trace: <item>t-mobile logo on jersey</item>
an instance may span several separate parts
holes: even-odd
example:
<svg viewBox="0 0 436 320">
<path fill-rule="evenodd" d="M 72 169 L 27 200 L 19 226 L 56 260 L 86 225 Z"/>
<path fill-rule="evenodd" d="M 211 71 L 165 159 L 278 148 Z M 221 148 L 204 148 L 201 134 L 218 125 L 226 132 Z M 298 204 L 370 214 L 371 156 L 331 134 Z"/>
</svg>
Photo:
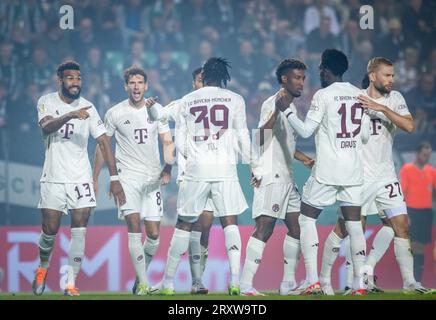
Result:
<svg viewBox="0 0 436 320">
<path fill-rule="evenodd" d="M 147 132 L 148 130 L 144 128 L 140 129 L 134 129 L 134 137 L 138 144 L 143 144 L 145 143 L 145 139 L 149 136 L 147 136 Z"/>
<path fill-rule="evenodd" d="M 379 132 L 382 128 L 381 123 L 381 119 L 377 118 L 373 119 L 371 119 L 372 129 L 372 131 L 371 135 L 379 135 L 378 130 Z"/>
<path fill-rule="evenodd" d="M 74 124 L 70 123 L 66 123 L 64 127 L 58 131 L 62 134 L 64 134 L 63 138 L 66 139 L 70 139 L 70 138 L 73 133 L 74 128 Z"/>
</svg>

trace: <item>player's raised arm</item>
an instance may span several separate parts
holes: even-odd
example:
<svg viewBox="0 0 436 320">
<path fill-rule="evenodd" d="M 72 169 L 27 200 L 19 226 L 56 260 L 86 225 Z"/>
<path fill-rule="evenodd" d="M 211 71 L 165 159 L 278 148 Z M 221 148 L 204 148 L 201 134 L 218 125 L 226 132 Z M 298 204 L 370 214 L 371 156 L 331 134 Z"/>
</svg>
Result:
<svg viewBox="0 0 436 320">
<path fill-rule="evenodd" d="M 394 124 L 398 127 L 407 132 L 412 133 L 415 129 L 413 118 L 411 114 L 402 115 L 394 111 L 388 107 L 384 105 L 380 104 L 373 100 L 369 97 L 365 95 L 358 95 L 358 99 L 364 109 L 369 109 L 380 112 L 384 115 Z M 406 106 L 404 99 L 401 97 L 404 102 L 401 106 Z"/>
<path fill-rule="evenodd" d="M 59 117 L 55 117 L 48 115 L 42 118 L 39 122 L 39 124 L 44 134 L 50 134 L 58 130 L 69 121 L 73 119 L 78 119 L 83 120 L 88 119 L 89 115 L 87 110 L 91 108 L 91 106 L 87 106 L 78 110 L 70 112 Z"/>
<path fill-rule="evenodd" d="M 187 156 L 187 136 L 188 132 L 187 128 L 186 117 L 184 110 L 183 108 L 179 114 L 177 123 L 175 131 L 175 144 L 178 152 L 186 158 Z"/>
<path fill-rule="evenodd" d="M 151 121 L 168 121 L 168 109 L 164 108 L 162 108 L 157 102 L 156 104 L 157 100 L 158 97 L 151 97 L 147 99 L 146 98 L 145 104 L 148 115 Z"/>
<path fill-rule="evenodd" d="M 320 108 L 319 106 L 317 94 L 316 93 L 314 97 L 308 114 L 304 122 L 298 118 L 295 106 L 292 102 L 292 97 L 284 90 L 278 97 L 276 102 L 276 106 L 284 113 L 287 119 L 291 125 L 294 129 L 301 137 L 306 138 L 310 137 L 315 131 L 318 127 L 321 121 L 323 116 L 323 112 L 324 108 Z M 311 112 L 313 114 L 311 117 Z"/>
</svg>

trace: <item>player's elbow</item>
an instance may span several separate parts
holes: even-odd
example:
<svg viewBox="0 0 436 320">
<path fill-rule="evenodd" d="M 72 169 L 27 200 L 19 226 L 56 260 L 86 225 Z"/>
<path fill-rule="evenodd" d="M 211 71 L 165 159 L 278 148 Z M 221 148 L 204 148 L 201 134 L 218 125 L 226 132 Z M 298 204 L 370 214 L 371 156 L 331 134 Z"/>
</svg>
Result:
<svg viewBox="0 0 436 320">
<path fill-rule="evenodd" d="M 411 122 L 408 122 L 404 129 L 407 133 L 413 133 L 415 130 L 415 125 L 413 121 L 409 121 Z"/>
</svg>

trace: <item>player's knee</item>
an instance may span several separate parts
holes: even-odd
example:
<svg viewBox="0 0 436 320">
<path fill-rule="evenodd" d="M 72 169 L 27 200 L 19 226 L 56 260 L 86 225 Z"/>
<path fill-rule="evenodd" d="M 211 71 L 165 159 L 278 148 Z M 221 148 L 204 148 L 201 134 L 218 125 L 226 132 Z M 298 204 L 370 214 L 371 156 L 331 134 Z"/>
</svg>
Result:
<svg viewBox="0 0 436 320">
<path fill-rule="evenodd" d="M 409 238 L 409 226 L 406 224 L 402 224 L 400 225 L 398 227 L 398 225 L 394 228 L 395 234 L 396 237 L 405 238 L 405 239 Z"/>
<path fill-rule="evenodd" d="M 253 237 L 264 242 L 267 242 L 271 235 L 272 235 L 273 229 L 268 225 L 261 225 L 257 227 L 253 234 Z"/>
<path fill-rule="evenodd" d="M 56 224 L 44 224 L 42 229 L 45 234 L 48 235 L 53 236 L 51 235 L 56 235 L 58 231 L 58 225 Z"/>
<path fill-rule="evenodd" d="M 158 239 L 160 234 L 159 231 L 160 230 L 152 230 L 148 232 L 147 233 L 147 237 L 151 239 L 156 240 Z"/>
<path fill-rule="evenodd" d="M 289 229 L 287 234 L 291 237 L 295 239 L 300 239 L 300 229 L 299 224 L 295 225 L 294 225 L 290 228 Z"/>
</svg>

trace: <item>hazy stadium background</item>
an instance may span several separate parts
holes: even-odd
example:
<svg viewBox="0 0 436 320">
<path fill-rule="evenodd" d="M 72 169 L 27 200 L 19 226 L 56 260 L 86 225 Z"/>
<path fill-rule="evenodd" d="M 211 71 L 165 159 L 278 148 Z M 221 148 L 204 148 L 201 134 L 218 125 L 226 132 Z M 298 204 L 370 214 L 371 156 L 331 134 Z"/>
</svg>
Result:
<svg viewBox="0 0 436 320">
<path fill-rule="evenodd" d="M 417 131 L 411 135 L 399 131 L 394 145 L 397 169 L 405 162 L 413 160 L 417 143 L 426 140 L 435 145 L 436 103 L 436 47 L 432 37 L 436 27 L 436 1 L 424 1 L 417 13 L 411 7 L 412 3 L 421 1 L 297 0 L 268 1 L 264 0 L 225 1 L 213 0 L 180 0 L 20 1 L 0 1 L 0 266 L 6 272 L 0 288 L 4 291 L 29 291 L 34 269 L 37 265 L 37 237 L 40 231 L 40 214 L 36 207 L 39 197 L 39 179 L 44 158 L 42 138 L 37 124 L 36 101 L 43 94 L 56 90 L 55 67 L 66 58 L 75 58 L 82 66 L 82 95 L 94 103 L 103 118 L 107 109 L 124 98 L 122 70 L 134 63 L 143 66 L 148 74 L 149 88 L 147 95 L 157 95 L 163 105 L 191 91 L 191 71 L 200 66 L 209 56 L 224 56 L 232 62 L 230 89 L 243 95 L 247 104 L 247 121 L 250 130 L 257 126 L 262 101 L 278 89 L 274 74 L 276 64 L 283 58 L 297 57 L 309 65 L 303 96 L 296 101 L 301 117 L 305 116 L 312 95 L 319 87 L 318 66 L 320 54 L 326 48 L 334 47 L 343 50 L 350 59 L 350 68 L 344 79 L 360 87 L 368 59 L 374 56 L 385 56 L 396 63 L 396 89 L 402 92 L 416 121 Z M 102 187 L 98 200 L 98 208 L 90 220 L 85 261 L 77 285 L 84 291 L 128 291 L 134 277 L 128 254 L 124 222 L 117 220 L 113 204 Z M 282 224 L 278 222 L 278 228 L 270 242 L 255 282 L 257 288 L 271 290 L 277 288 L 282 274 L 282 241 L 285 231 Z M 209 261 L 203 280 L 213 291 L 223 291 L 227 282 L 228 270 L 221 227 L 216 224 L 210 238 Z M 165 213 L 160 248 L 151 268 L 151 281 L 155 282 L 161 278 L 174 223 L 177 188 L 174 181 L 177 168 L 173 168 L 173 183 L 164 189 L 164 203 Z M 69 230 L 66 226 L 58 236 L 48 280 L 50 289 L 57 290 L 60 266 L 65 264 Z M 391 248 L 376 270 L 381 287 L 400 288 L 401 279 Z M 336 220 L 336 206 L 324 211 L 319 221 L 321 244 Z M 372 5 L 374 12 L 374 30 L 361 30 L 359 8 L 365 4 Z M 74 10 L 74 30 L 61 30 L 59 7 L 70 4 Z M 190 290 L 189 267 L 185 256 L 177 275 L 176 290 Z M 436 272 L 428 245 L 423 283 L 436 288 Z M 239 165 L 240 180 L 250 207 L 252 200 L 248 166 Z M 253 225 L 250 208 L 240 218 L 244 249 Z M 310 172 L 300 164 L 295 162 L 295 174 L 300 190 Z M 334 268 L 334 286 L 343 288 L 343 257 Z M 314 151 L 313 139 L 299 139 L 297 148 L 312 155 Z M 367 236 L 371 237 L 379 226 L 377 217 L 370 217 Z M 100 186 L 108 186 L 108 173 L 103 171 Z M 315 4 L 325 4 L 322 19 Z M 298 279 L 304 278 L 303 265 L 300 261 Z M 95 144 L 92 140 L 88 149 L 92 160 Z M 63 225 L 69 226 L 69 218 L 64 218 Z M 432 164 L 436 163 L 433 153 Z"/>
</svg>

